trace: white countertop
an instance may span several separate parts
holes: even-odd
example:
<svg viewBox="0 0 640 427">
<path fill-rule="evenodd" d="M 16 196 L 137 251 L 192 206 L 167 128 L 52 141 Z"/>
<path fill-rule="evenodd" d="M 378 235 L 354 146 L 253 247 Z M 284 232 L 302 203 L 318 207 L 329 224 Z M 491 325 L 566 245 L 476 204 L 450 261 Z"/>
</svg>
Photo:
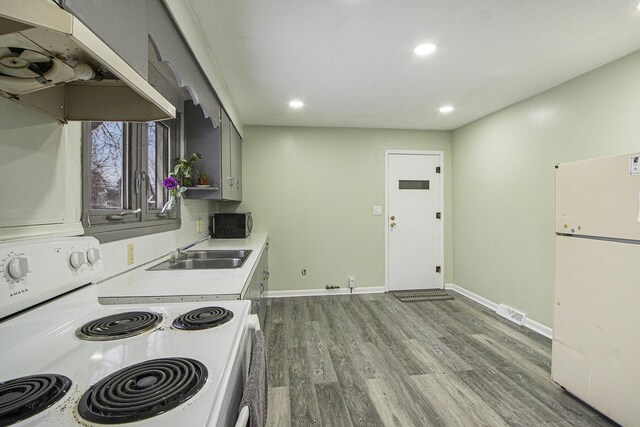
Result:
<svg viewBox="0 0 640 427">
<path fill-rule="evenodd" d="M 223 250 L 227 249 L 244 250 L 253 250 L 241 268 L 232 269 L 146 271 L 147 269 L 167 260 L 169 255 L 99 284 L 98 289 L 99 301 L 104 304 L 111 304 L 121 302 L 161 302 L 200 301 L 224 299 L 240 299 L 245 291 L 252 273 L 259 259 L 268 237 L 268 233 L 253 233 L 246 239 L 212 239 L 192 247 L 188 250 Z"/>
</svg>

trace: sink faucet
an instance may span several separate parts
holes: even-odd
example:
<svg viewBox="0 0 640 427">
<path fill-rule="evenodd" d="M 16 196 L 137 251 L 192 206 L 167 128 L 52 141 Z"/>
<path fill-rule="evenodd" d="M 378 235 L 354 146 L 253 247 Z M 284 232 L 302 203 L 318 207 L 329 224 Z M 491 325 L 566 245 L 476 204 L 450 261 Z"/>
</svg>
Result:
<svg viewBox="0 0 640 427">
<path fill-rule="evenodd" d="M 211 237 L 211 235 L 208 235 L 204 237 L 184 246 L 180 247 L 179 247 L 174 251 L 171 252 L 170 256 L 170 260 L 175 261 L 180 258 L 181 255 L 182 257 L 182 252 L 202 242 L 209 240 Z"/>
</svg>

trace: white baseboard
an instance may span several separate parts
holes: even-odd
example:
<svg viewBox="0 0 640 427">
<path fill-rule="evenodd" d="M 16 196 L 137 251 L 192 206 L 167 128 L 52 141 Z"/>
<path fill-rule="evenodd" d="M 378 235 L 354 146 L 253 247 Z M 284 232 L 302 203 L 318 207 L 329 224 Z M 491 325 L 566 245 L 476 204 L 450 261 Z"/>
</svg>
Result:
<svg viewBox="0 0 640 427">
<path fill-rule="evenodd" d="M 452 290 L 469 298 L 488 308 L 489 308 L 493 311 L 497 310 L 499 304 L 489 300 L 466 289 L 454 284 L 445 284 L 445 289 Z"/>
<path fill-rule="evenodd" d="M 534 331 L 550 339 L 553 339 L 553 329 L 542 324 L 531 319 L 527 318 L 524 325 L 525 326 Z"/>
<path fill-rule="evenodd" d="M 349 288 L 341 288 L 337 289 L 322 289 L 300 290 L 270 291 L 266 292 L 266 296 L 271 298 L 284 297 L 293 297 L 316 296 L 343 295 L 347 295 L 351 293 Z M 383 287 L 357 287 L 353 289 L 353 294 L 366 294 L 385 293 L 385 288 Z"/>
<path fill-rule="evenodd" d="M 445 289 L 451 290 L 465 296 L 470 299 L 496 312 L 499 304 L 487 299 L 464 288 L 454 284 L 445 284 Z M 524 326 L 552 340 L 553 334 L 552 329 L 527 317 Z"/>
</svg>

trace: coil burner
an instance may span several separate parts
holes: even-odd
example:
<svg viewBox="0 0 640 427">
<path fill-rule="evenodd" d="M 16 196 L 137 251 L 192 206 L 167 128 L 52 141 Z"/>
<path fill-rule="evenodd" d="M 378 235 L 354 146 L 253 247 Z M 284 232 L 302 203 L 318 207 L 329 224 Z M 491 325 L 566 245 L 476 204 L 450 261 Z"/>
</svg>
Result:
<svg viewBox="0 0 640 427">
<path fill-rule="evenodd" d="M 205 307 L 193 310 L 180 316 L 174 320 L 173 325 L 175 328 L 183 330 L 199 330 L 211 328 L 221 325 L 229 321 L 233 318 L 233 312 L 221 307 Z"/>
<path fill-rule="evenodd" d="M 97 423 L 110 424 L 127 423 L 149 418 L 168 411 L 178 406 L 196 394 L 206 382 L 208 372 L 206 367 L 201 363 L 195 360 L 186 358 L 164 358 L 150 360 L 122 369 L 106 377 L 91 387 L 81 398 L 78 405 L 78 412 L 85 419 Z"/>
<path fill-rule="evenodd" d="M 72 383 L 70 379 L 62 375 L 48 374 L 42 374 L 18 378 L 0 383 L 0 425 L 7 425 L 12 424 L 30 417 L 46 409 L 62 398 L 69 389 Z"/>
<path fill-rule="evenodd" d="M 149 312 L 140 311 L 138 312 L 126 312 L 113 315 L 94 320 L 84 325 L 76 330 L 76 336 L 82 340 L 97 341 L 115 340 L 129 337 L 137 335 L 152 329 L 161 322 L 162 318 L 160 314 Z"/>
</svg>

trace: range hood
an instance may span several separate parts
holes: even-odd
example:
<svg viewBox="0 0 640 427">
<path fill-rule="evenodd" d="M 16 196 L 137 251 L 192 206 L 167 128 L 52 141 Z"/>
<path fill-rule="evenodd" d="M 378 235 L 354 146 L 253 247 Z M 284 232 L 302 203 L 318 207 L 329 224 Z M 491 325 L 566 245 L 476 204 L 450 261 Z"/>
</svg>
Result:
<svg viewBox="0 0 640 427">
<path fill-rule="evenodd" d="M 140 75 L 82 23 L 51 0 L 0 0 L 0 95 L 52 116 L 64 123 L 70 120 L 93 121 L 149 121 L 175 118 L 176 108 Z"/>
</svg>

